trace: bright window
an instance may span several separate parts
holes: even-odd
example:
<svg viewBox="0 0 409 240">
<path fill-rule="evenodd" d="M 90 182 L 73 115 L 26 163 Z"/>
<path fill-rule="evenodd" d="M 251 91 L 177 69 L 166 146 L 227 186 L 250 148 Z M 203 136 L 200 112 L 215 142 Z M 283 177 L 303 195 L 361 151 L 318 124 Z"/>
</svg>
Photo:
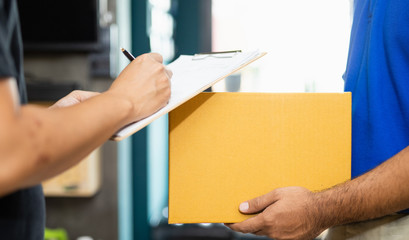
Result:
<svg viewBox="0 0 409 240">
<path fill-rule="evenodd" d="M 266 56 L 246 68 L 241 73 L 241 82 L 240 91 L 249 92 L 339 92 L 343 90 L 343 84 L 342 75 L 345 70 L 349 41 L 350 23 L 350 0 L 214 0 L 213 5 L 213 51 L 234 50 L 238 49 L 247 50 L 257 49 L 268 52 Z M 212 90 L 216 91 L 226 91 L 226 81 L 217 84 Z"/>
</svg>

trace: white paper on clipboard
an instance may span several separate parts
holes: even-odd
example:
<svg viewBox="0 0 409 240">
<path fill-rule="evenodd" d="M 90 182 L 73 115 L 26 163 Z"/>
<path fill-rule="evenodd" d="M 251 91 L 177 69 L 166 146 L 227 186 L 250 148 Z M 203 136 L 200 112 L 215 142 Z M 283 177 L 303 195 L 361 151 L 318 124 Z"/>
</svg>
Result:
<svg viewBox="0 0 409 240">
<path fill-rule="evenodd" d="M 150 116 L 139 121 L 128 125 L 121 129 L 111 137 L 111 140 L 119 141 L 129 136 L 143 128 L 155 120 L 169 112 L 177 107 L 226 77 L 239 70 L 250 63 L 258 59 L 266 54 L 265 52 L 254 51 L 250 52 L 238 52 L 230 57 L 211 56 L 204 56 L 199 59 L 195 59 L 193 55 L 182 55 L 167 66 L 173 73 L 171 81 L 171 98 L 166 106 Z"/>
</svg>

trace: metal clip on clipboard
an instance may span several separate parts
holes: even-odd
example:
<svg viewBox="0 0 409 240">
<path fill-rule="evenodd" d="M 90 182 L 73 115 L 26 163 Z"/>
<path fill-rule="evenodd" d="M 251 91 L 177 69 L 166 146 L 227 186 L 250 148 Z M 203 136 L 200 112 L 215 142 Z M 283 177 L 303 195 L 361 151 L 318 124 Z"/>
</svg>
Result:
<svg viewBox="0 0 409 240">
<path fill-rule="evenodd" d="M 230 51 L 212 52 L 207 52 L 195 54 L 192 58 L 192 60 L 201 60 L 205 59 L 209 57 L 222 58 L 231 58 L 235 56 L 236 55 L 242 51 L 240 50 L 233 50 L 235 51 Z"/>
</svg>

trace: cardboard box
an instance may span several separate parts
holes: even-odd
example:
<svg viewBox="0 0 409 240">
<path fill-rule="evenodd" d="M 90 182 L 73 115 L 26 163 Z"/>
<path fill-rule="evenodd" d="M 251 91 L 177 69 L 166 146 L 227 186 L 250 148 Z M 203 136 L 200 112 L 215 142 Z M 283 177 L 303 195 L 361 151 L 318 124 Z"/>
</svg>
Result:
<svg viewBox="0 0 409 240">
<path fill-rule="evenodd" d="M 327 188 L 350 179 L 351 167 L 351 93 L 202 93 L 171 112 L 169 118 L 169 223 L 197 223 L 201 222 L 226 223 L 239 222 L 250 217 L 239 212 L 238 207 L 241 202 L 264 194 L 278 187 L 293 186 L 303 186 L 314 191 Z"/>
</svg>

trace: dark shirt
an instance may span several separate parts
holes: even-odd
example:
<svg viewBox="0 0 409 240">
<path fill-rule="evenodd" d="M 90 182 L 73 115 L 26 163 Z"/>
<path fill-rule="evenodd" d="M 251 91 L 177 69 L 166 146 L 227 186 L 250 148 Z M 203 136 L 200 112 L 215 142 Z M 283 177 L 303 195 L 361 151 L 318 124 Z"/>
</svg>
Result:
<svg viewBox="0 0 409 240">
<path fill-rule="evenodd" d="M 0 197 L 0 239 L 13 240 L 44 240 L 45 216 L 45 211 L 44 198 L 41 186 L 34 187 L 17 191 L 5 197 Z M 27 102 L 23 73 L 21 32 L 20 34 L 19 19 L 16 0 L 0 0 L 0 78 L 5 78 L 12 77 L 16 79 L 19 89 L 21 103 L 23 104 Z"/>
</svg>

